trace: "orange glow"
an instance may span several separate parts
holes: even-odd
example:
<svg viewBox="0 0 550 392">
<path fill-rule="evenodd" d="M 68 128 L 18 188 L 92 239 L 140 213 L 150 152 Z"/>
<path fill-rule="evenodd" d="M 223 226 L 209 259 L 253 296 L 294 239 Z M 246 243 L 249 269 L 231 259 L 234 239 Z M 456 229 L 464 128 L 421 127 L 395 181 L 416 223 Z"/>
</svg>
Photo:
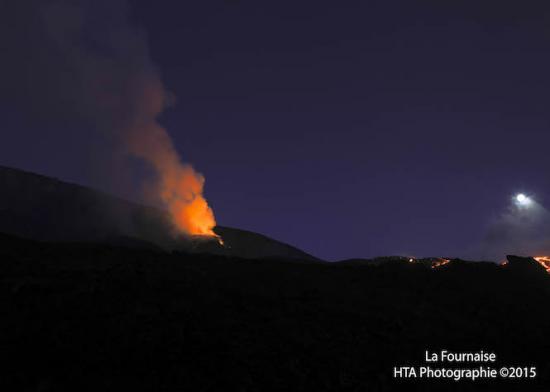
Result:
<svg viewBox="0 0 550 392">
<path fill-rule="evenodd" d="M 550 273 L 550 256 L 537 256 L 533 258 L 542 265 L 541 266 L 545 268 L 548 273 Z"/>
<path fill-rule="evenodd" d="M 205 179 L 200 173 L 196 172 L 191 165 L 182 163 L 178 154 L 166 130 L 155 122 L 148 122 L 144 124 L 138 123 L 134 125 L 134 131 L 129 133 L 127 139 L 127 146 L 130 153 L 150 163 L 155 170 L 157 175 L 155 185 L 146 187 L 146 192 L 155 200 L 161 202 L 168 211 L 177 234 L 182 234 L 197 238 L 213 238 L 223 245 L 223 241 L 213 230 L 216 225 L 214 214 L 203 195 L 203 191 Z"/>
<path fill-rule="evenodd" d="M 214 214 L 203 195 L 204 177 L 200 174 L 196 172 L 188 165 L 182 165 L 161 173 L 161 197 L 163 202 L 167 206 L 173 221 L 174 225 L 178 231 L 195 237 L 216 238 L 222 246 L 224 241 L 212 230 L 216 225 Z"/>
<path fill-rule="evenodd" d="M 449 263 L 451 261 L 447 259 L 439 259 L 433 262 L 432 263 L 431 268 L 437 268 L 445 265 Z"/>
<path fill-rule="evenodd" d="M 198 235 L 217 236 L 212 230 L 216 224 L 212 210 L 208 205 L 202 194 L 204 182 L 204 177 L 196 172 L 189 166 L 179 166 L 160 173 L 161 179 L 161 198 L 170 211 L 173 221 L 176 227 L 183 232 L 193 235 Z"/>
</svg>

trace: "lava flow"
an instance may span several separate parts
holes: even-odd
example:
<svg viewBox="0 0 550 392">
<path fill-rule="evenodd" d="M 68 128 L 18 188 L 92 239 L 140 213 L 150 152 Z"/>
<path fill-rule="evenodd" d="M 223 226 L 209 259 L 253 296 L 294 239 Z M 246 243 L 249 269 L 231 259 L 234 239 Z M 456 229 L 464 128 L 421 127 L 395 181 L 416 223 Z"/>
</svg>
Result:
<svg viewBox="0 0 550 392">
<path fill-rule="evenodd" d="M 442 259 L 438 259 L 432 262 L 431 268 L 434 269 L 445 265 L 449 263 L 450 261 L 449 259 L 445 259 L 441 258 Z"/>
<path fill-rule="evenodd" d="M 550 273 L 550 256 L 535 256 L 534 259 L 541 264 L 541 266 L 545 268 L 548 273 Z"/>
</svg>

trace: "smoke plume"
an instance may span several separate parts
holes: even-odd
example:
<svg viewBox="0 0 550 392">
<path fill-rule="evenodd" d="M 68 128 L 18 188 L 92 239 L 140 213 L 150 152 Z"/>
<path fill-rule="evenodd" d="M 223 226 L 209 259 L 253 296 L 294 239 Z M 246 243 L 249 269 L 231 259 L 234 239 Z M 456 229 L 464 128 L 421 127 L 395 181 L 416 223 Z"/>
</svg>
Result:
<svg viewBox="0 0 550 392">
<path fill-rule="evenodd" d="M 543 206 L 535 200 L 529 200 L 529 204 L 521 205 L 515 202 L 511 203 L 510 207 L 503 214 L 492 221 L 487 229 L 485 237 L 482 243 L 482 253 L 484 257 L 496 260 L 502 260 L 506 254 L 512 254 L 529 256 L 544 255 L 550 254 L 550 212 Z"/>
<path fill-rule="evenodd" d="M 173 99 L 164 87 L 157 69 L 151 59 L 144 33 L 130 23 L 128 5 L 122 0 L 13 0 L 0 5 L 0 45 L 5 60 L 0 78 L 5 92 L 1 99 L 26 106 L 33 116 L 47 120 L 51 117 L 79 125 L 74 132 L 91 132 L 100 139 L 108 140 L 120 146 L 119 152 L 130 155 L 146 162 L 156 175 L 153 183 L 148 185 L 149 193 L 170 212 L 175 227 L 180 232 L 192 235 L 215 236 L 212 228 L 216 225 L 213 213 L 203 196 L 204 177 L 187 164 L 182 163 L 169 135 L 156 119 Z"/>
</svg>

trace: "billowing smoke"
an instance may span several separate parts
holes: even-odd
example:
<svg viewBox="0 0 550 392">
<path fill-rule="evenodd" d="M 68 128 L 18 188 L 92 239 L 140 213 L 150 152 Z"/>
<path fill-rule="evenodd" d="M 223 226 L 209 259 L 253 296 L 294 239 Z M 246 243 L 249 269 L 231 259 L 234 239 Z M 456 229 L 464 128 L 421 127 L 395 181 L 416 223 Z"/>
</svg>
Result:
<svg viewBox="0 0 550 392">
<path fill-rule="evenodd" d="M 550 212 L 535 200 L 522 195 L 518 201 L 516 196 L 512 201 L 510 207 L 500 216 L 495 219 L 489 224 L 481 249 L 482 254 L 485 258 L 495 260 L 502 260 L 506 254 L 512 254 L 529 256 L 544 255 L 550 254 Z"/>
<path fill-rule="evenodd" d="M 75 128 L 74 132 L 93 132 L 100 139 L 108 140 L 120 147 L 119 152 L 138 158 L 150 166 L 155 175 L 148 192 L 168 209 L 179 232 L 194 235 L 214 236 L 215 218 L 203 195 L 204 178 L 189 165 L 182 163 L 169 135 L 156 119 L 172 100 L 171 95 L 165 90 L 158 71 L 151 60 L 144 34 L 130 23 L 128 8 L 123 0 L 9 0 L 0 7 L 0 42 L 4 63 L 1 78 L 4 90 L 11 92 L 4 100 L 17 101 L 29 107 L 34 116 L 65 118 L 68 124 L 77 118 L 79 125 L 84 123 L 88 126 Z"/>
</svg>

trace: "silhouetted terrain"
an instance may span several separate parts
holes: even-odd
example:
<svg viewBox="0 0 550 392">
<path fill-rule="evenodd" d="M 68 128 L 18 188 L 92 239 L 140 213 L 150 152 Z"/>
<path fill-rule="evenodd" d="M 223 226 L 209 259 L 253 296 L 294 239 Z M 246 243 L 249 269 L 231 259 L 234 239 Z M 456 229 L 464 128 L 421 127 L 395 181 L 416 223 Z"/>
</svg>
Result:
<svg viewBox="0 0 550 392">
<path fill-rule="evenodd" d="M 228 228 L 216 228 L 230 247 L 221 248 L 214 242 L 191 241 L 169 235 L 166 216 L 159 210 L 130 203 L 95 191 L 17 170 L 0 168 L 0 364 L 0 391 L 383 391 L 401 387 L 407 390 L 548 390 L 550 379 L 550 311 L 550 275 L 533 259 L 510 256 L 506 266 L 435 258 L 415 260 L 394 257 L 326 263 L 288 245 L 254 233 Z M 538 376 L 534 380 L 450 381 L 435 382 L 393 380 L 393 366 L 424 366 L 424 351 L 441 349 L 460 351 L 495 351 L 498 361 L 494 366 L 537 366 Z"/>
<path fill-rule="evenodd" d="M 249 258 L 285 257 L 289 259 L 313 260 L 317 259 L 294 247 L 253 232 L 224 227 L 218 227 L 214 230 L 223 237 L 227 246 L 222 248 L 216 241 L 195 240 L 191 242 L 180 236 L 174 236 L 166 213 L 154 208 L 137 204 L 88 188 L 68 183 L 44 176 L 15 169 L 0 166 L 0 232 L 8 233 L 32 239 L 52 241 L 67 241 L 100 242 L 143 248 L 160 247 L 166 249 L 185 249 L 189 251 L 210 253 Z"/>
<path fill-rule="evenodd" d="M 1 321 L 2 391 L 308 391 L 377 391 L 403 385 L 408 390 L 425 390 L 440 386 L 442 390 L 545 390 L 550 380 L 550 328 L 550 279 L 531 259 L 512 259 L 506 268 L 489 263 L 468 263 L 456 260 L 436 269 L 403 261 L 391 261 L 375 266 L 269 260 L 261 261 L 101 245 L 40 243 L 2 235 L 0 239 L 1 277 Z M 399 382 L 392 379 L 392 366 L 422 363 L 425 349 L 444 349 L 461 351 L 476 350 L 496 351 L 499 365 L 537 366 L 539 375 L 535 380 L 476 382 Z"/>
</svg>

